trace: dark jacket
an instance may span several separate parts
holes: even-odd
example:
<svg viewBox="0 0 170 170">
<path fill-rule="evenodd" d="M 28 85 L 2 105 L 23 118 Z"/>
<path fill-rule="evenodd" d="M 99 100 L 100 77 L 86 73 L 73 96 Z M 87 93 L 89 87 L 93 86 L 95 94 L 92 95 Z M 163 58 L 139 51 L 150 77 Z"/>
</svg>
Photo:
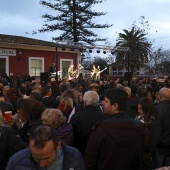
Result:
<svg viewBox="0 0 170 170">
<path fill-rule="evenodd" d="M 42 98 L 42 103 L 43 103 L 45 107 L 50 108 L 57 108 L 59 104 L 59 101 L 57 100 L 52 96 L 46 96 Z"/>
<path fill-rule="evenodd" d="M 86 149 L 85 156 L 85 163 L 86 169 L 91 170 L 139 170 L 139 163 L 141 158 L 144 145 L 143 126 L 137 121 L 129 117 L 127 117 L 125 113 L 119 113 L 112 116 L 104 121 L 98 123 L 94 129 L 91 135 Z"/>
<path fill-rule="evenodd" d="M 62 142 L 67 145 L 72 146 L 74 141 L 73 129 L 71 124 L 67 123 L 66 124 L 58 129 L 57 128 L 57 133 Z"/>
<path fill-rule="evenodd" d="M 158 111 L 159 115 L 162 128 L 159 141 L 158 142 L 158 148 L 162 148 L 163 149 L 168 150 L 169 154 L 170 154 L 170 101 L 163 101 L 158 103 L 157 103 L 156 107 Z"/>
<path fill-rule="evenodd" d="M 31 155 L 30 149 L 28 148 L 17 153 L 11 157 L 7 165 L 6 170 L 44 170 L 47 168 L 43 168 L 38 165 L 33 159 Z M 84 165 L 84 163 L 81 155 L 79 151 L 76 149 L 72 147 L 67 146 L 62 144 L 62 148 L 64 153 L 63 168 L 63 170 L 72 170 L 70 169 L 79 170 L 85 170 Z"/>
<path fill-rule="evenodd" d="M 16 136 L 12 128 L 10 127 L 4 126 L 0 126 L 0 170 L 4 170 L 6 166 L 8 159 L 15 153 L 22 149 L 22 147 L 19 143 L 19 138 L 17 137 Z"/>
<path fill-rule="evenodd" d="M 137 97 L 135 97 L 131 99 L 127 102 L 127 106 L 126 111 L 127 115 L 133 118 L 134 119 L 139 115 L 137 106 L 139 102 L 139 98 Z"/>
<path fill-rule="evenodd" d="M 106 116 L 101 110 L 99 106 L 86 106 L 83 111 L 78 112 L 73 115 L 70 121 L 70 125 L 71 123 L 73 127 L 74 137 L 74 142 L 75 140 L 74 146 L 79 149 L 79 150 L 84 156 L 84 152 L 90 135 L 92 131 L 92 127 L 99 121 L 105 120 Z"/>
<path fill-rule="evenodd" d="M 146 124 L 144 124 L 145 134 L 146 143 L 145 144 L 145 150 L 146 152 L 150 152 L 154 154 L 154 153 L 156 150 L 156 146 L 160 137 L 161 129 L 161 124 L 159 120 L 154 120 L 150 123 Z"/>
</svg>

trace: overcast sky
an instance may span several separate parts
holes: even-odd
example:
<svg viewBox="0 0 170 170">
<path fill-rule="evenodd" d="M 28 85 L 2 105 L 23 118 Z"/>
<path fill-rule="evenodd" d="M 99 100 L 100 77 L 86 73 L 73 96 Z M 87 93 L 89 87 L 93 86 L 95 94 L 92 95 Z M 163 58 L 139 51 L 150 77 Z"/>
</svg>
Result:
<svg viewBox="0 0 170 170">
<path fill-rule="evenodd" d="M 121 0 L 117 1 L 113 0 L 107 0 L 101 4 L 95 6 L 95 10 L 99 12 L 108 12 L 108 14 L 100 18 L 96 19 L 96 23 L 107 24 L 114 24 L 111 28 L 107 29 L 99 29 L 94 31 L 102 38 L 108 38 L 108 41 L 114 46 L 117 38 L 118 38 L 118 33 L 123 32 L 123 29 L 127 29 L 130 28 L 135 20 L 137 25 L 142 26 L 138 23 L 141 21 L 141 16 L 145 16 L 145 21 L 148 21 L 150 29 L 149 32 L 149 38 L 154 44 L 155 48 L 159 48 L 161 46 L 165 49 L 170 49 L 170 0 Z M 53 36 L 54 37 L 60 32 L 47 33 L 32 35 L 32 31 L 35 31 L 40 28 L 44 24 L 44 20 L 41 18 L 42 14 L 46 13 L 50 14 L 51 11 L 47 9 L 39 4 L 39 0 L 0 0 L 0 34 L 16 35 L 49 41 L 51 41 Z"/>
</svg>

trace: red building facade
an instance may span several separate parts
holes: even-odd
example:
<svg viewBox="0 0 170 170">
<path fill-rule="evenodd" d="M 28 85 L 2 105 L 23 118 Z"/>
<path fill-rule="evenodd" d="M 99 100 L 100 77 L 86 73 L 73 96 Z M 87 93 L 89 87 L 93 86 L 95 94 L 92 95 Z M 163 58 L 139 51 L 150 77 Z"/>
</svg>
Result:
<svg viewBox="0 0 170 170">
<path fill-rule="evenodd" d="M 26 75 L 35 76 L 35 77 L 39 77 L 42 72 L 48 72 L 50 67 L 53 62 L 55 62 L 57 67 L 57 71 L 62 70 L 62 76 L 67 76 L 67 71 L 70 64 L 74 64 L 74 69 L 77 69 L 80 59 L 80 52 L 77 50 L 72 51 L 69 49 L 64 50 L 63 52 L 61 47 L 56 47 L 56 43 L 46 41 L 38 40 L 30 38 L 17 36 L 7 35 L 0 34 L 0 73 L 5 73 L 9 76 L 14 76 L 14 77 L 18 74 L 22 77 Z"/>
</svg>

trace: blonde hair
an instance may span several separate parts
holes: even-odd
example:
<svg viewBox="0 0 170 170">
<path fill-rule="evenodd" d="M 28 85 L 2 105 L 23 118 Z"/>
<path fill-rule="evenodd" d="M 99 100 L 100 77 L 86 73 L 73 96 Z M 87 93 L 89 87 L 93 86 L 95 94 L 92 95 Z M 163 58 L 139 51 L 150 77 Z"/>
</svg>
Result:
<svg viewBox="0 0 170 170">
<path fill-rule="evenodd" d="M 124 87 L 126 92 L 128 93 L 128 97 L 131 97 L 131 88 L 129 87 L 125 87 L 127 86 Z"/>
<path fill-rule="evenodd" d="M 60 103 L 64 105 L 66 109 L 67 106 L 73 108 L 73 100 L 70 98 L 66 96 L 67 97 L 63 97 L 60 99 Z"/>
<path fill-rule="evenodd" d="M 73 89 L 69 89 L 65 91 L 64 91 L 62 95 L 60 100 L 62 100 L 62 98 L 67 97 L 71 98 L 74 104 L 75 102 L 77 105 L 78 101 L 78 91 Z"/>
<path fill-rule="evenodd" d="M 63 126 L 66 122 L 66 118 L 59 109 L 58 109 L 48 108 L 50 109 L 45 109 L 41 116 L 41 121 L 42 119 L 43 124 L 46 124 L 51 126 L 57 129 Z"/>
</svg>

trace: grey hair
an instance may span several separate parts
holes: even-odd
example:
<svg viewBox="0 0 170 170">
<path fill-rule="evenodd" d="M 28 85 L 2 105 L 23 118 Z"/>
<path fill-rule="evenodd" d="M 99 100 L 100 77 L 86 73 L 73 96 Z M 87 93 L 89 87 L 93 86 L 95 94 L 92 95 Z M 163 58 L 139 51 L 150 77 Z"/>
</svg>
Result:
<svg viewBox="0 0 170 170">
<path fill-rule="evenodd" d="M 86 103 L 86 105 L 96 106 L 99 105 L 99 96 L 97 92 L 93 91 L 89 91 L 85 92 L 83 99 Z"/>
</svg>

